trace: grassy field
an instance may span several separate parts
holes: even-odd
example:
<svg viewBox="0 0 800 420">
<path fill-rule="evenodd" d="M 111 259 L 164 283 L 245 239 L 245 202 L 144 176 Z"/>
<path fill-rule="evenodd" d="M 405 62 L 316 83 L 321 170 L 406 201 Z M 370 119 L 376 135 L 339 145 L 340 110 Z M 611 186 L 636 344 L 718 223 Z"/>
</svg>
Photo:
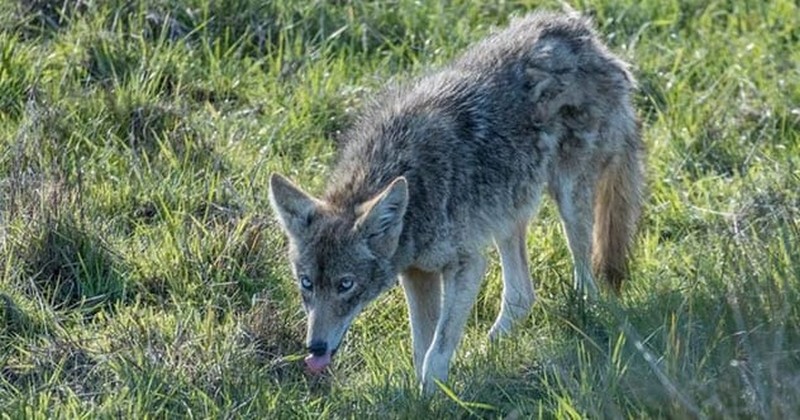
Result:
<svg viewBox="0 0 800 420">
<path fill-rule="evenodd" d="M 547 202 L 531 229 L 528 246 L 539 299 L 532 314 L 511 338 L 490 346 L 485 335 L 499 308 L 500 278 L 496 254 L 451 372 L 449 390 L 427 400 L 418 395 L 412 366 L 405 304 L 399 288 L 379 300 L 355 322 L 329 376 L 310 379 L 302 370 L 304 319 L 284 255 L 285 243 L 267 206 L 268 175 L 279 170 L 316 192 L 322 188 L 342 130 L 352 121 L 361 105 L 390 79 L 402 80 L 443 63 L 509 17 L 539 7 L 560 9 L 558 1 L 444 2 L 342 0 L 337 2 L 276 0 L 0 1 L 0 417 L 318 417 L 663 418 L 783 418 L 800 413 L 800 131 L 800 8 L 796 1 L 604 0 L 571 1 L 572 6 L 594 16 L 600 32 L 617 53 L 634 63 L 640 86 L 636 99 L 649 152 L 647 203 L 628 284 L 620 301 L 607 298 L 583 308 L 571 296 L 571 263 L 552 203 Z"/>
</svg>

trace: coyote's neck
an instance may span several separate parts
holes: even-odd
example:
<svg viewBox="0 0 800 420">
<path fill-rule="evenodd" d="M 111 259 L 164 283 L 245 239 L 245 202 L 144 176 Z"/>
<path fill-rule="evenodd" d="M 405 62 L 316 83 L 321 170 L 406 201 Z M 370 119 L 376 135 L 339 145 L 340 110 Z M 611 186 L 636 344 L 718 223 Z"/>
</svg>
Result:
<svg viewBox="0 0 800 420">
<path fill-rule="evenodd" d="M 358 207 L 363 203 L 367 201 L 380 191 L 380 187 L 374 186 L 368 184 L 366 174 L 360 169 L 355 172 L 343 173 L 339 170 L 335 171 L 322 198 L 327 204 L 343 213 L 355 213 Z"/>
<path fill-rule="evenodd" d="M 391 123 L 377 129 L 373 126 L 361 127 L 355 130 L 353 134 L 354 138 L 349 141 L 332 172 L 326 191 L 323 198 L 328 204 L 346 213 L 356 212 L 359 206 L 375 197 L 399 176 L 407 176 L 411 166 L 404 157 L 406 155 L 397 145 L 405 143 L 399 137 L 403 135 L 394 131 Z"/>
<path fill-rule="evenodd" d="M 375 160 L 359 166 L 354 164 L 357 160 L 344 158 L 335 169 L 325 193 L 322 197 L 331 210 L 353 223 L 360 217 L 363 210 L 363 205 L 376 197 L 397 177 L 405 174 L 401 172 L 387 171 L 385 169 L 394 165 L 384 165 L 375 172 L 376 166 L 381 166 L 379 162 Z M 403 271 L 410 266 L 414 258 L 414 241 L 408 225 L 404 223 L 394 255 L 389 259 L 393 269 L 398 273 Z M 408 212 L 404 219 L 408 220 Z"/>
</svg>

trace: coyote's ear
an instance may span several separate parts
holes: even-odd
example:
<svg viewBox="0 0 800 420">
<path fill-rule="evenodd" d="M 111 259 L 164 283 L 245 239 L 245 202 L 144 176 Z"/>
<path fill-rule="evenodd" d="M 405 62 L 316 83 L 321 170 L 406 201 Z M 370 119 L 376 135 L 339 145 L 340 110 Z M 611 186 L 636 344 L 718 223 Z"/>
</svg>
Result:
<svg viewBox="0 0 800 420">
<path fill-rule="evenodd" d="M 383 191 L 372 199 L 362 204 L 361 209 L 362 215 L 358 218 L 355 227 L 367 240 L 370 249 L 386 257 L 393 255 L 397 247 L 399 238 L 403 227 L 403 221 L 408 201 L 408 191 L 407 182 L 404 177 L 398 177 Z"/>
<path fill-rule="evenodd" d="M 308 226 L 310 220 L 319 204 L 318 200 L 315 199 L 298 188 L 286 178 L 274 172 L 270 178 L 270 191 L 269 196 L 271 205 L 280 223 L 291 238 L 301 236 L 304 231 Z"/>
</svg>

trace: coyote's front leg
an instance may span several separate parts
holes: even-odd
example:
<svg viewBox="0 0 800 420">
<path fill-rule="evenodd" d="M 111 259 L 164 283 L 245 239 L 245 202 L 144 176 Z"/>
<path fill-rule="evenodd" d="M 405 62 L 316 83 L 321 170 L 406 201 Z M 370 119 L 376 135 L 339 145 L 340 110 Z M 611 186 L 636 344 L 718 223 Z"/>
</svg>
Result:
<svg viewBox="0 0 800 420">
<path fill-rule="evenodd" d="M 445 268 L 442 273 L 442 290 L 441 309 L 432 342 L 426 354 L 422 371 L 421 386 L 423 393 L 429 394 L 436 389 L 435 380 L 446 381 L 450 362 L 463 334 L 464 327 L 479 290 L 486 266 L 485 256 L 477 253 L 472 255 L 462 257 L 459 261 Z"/>
<path fill-rule="evenodd" d="M 441 295 L 442 285 L 440 273 L 428 272 L 416 269 L 409 269 L 401 274 L 400 279 L 406 298 L 409 311 L 410 326 L 412 334 L 413 362 L 418 380 L 422 379 L 422 371 L 426 353 L 431 344 L 439 318 L 441 303 Z"/>
</svg>

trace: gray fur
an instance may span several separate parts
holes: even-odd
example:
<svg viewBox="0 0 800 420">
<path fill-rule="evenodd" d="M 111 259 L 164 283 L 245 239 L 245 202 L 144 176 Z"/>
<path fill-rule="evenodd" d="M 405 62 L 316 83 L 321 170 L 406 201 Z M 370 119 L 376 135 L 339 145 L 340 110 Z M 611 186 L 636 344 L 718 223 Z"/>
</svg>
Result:
<svg viewBox="0 0 800 420">
<path fill-rule="evenodd" d="M 296 273 L 310 276 L 314 283 L 314 292 L 303 292 L 310 318 L 327 317 L 336 327 L 309 326 L 309 339 L 335 340 L 335 348 L 353 317 L 370 301 L 394 284 L 398 275 L 402 276 L 414 332 L 415 365 L 424 389 L 430 390 L 434 379 L 444 379 L 483 274 L 483 251 L 494 241 L 502 254 L 504 283 L 503 308 L 490 334 L 494 337 L 507 332 L 515 320 L 526 315 L 534 299 L 525 252 L 525 231 L 545 187 L 558 204 L 575 265 L 576 288 L 594 294 L 591 254 L 598 274 L 612 274 L 616 290 L 641 204 L 643 149 L 630 96 L 636 84 L 626 65 L 602 45 L 587 20 L 575 14 L 535 13 L 512 21 L 510 25 L 474 45 L 448 66 L 388 91 L 365 109 L 358 122 L 344 136 L 346 142 L 324 195 L 316 201 L 279 176 L 272 177 L 271 202 L 290 238 L 292 263 Z M 335 292 L 337 281 L 348 274 L 358 278 L 357 287 L 345 294 Z M 387 196 L 395 201 L 381 205 L 389 212 L 376 218 L 368 213 Z M 372 216 L 383 234 L 364 228 L 360 221 Z M 293 208 L 312 211 L 293 216 Z M 429 308 L 437 300 L 441 308 Z M 439 282 L 433 289 L 426 282 Z"/>
</svg>

